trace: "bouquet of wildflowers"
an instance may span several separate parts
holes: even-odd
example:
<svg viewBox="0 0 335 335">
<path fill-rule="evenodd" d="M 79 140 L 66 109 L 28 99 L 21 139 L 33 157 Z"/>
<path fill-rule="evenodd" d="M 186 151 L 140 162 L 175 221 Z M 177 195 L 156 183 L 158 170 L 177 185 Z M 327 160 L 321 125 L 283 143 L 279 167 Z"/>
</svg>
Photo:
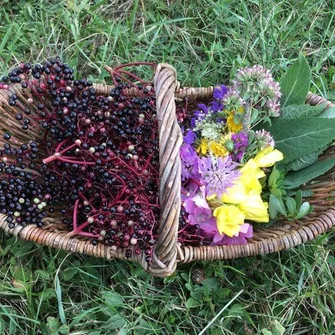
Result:
<svg viewBox="0 0 335 335">
<path fill-rule="evenodd" d="M 327 148 L 335 136 L 330 134 L 316 149 L 313 137 L 319 135 L 305 129 L 311 130 L 319 118 L 326 122 L 324 115 L 320 115 L 321 109 L 304 105 L 309 86 L 302 83 L 299 88 L 299 81 L 306 82 L 307 78 L 300 78 L 298 72 L 310 77 L 310 71 L 306 61 L 301 55 L 298 60 L 283 78 L 280 84 L 275 81 L 268 70 L 259 65 L 240 69 L 229 87 L 221 85 L 214 89 L 213 100 L 208 104 L 199 104 L 198 108 L 182 126 L 184 140 L 181 148 L 182 174 L 182 197 L 183 207 L 182 214 L 183 226 L 194 226 L 202 243 L 214 245 L 245 244 L 253 235 L 253 224 L 273 221 L 280 217 L 291 219 L 300 218 L 311 212 L 313 208 L 306 202 L 302 203 L 302 192 L 296 187 L 317 176 L 317 171 L 320 167 L 313 166 L 319 154 Z M 300 146 L 300 153 L 293 150 L 300 145 L 299 138 L 304 135 L 311 142 L 306 156 Z M 301 183 L 291 184 L 295 174 L 300 173 Z M 320 174 L 335 165 L 333 161 L 324 166 Z M 294 128 L 290 129 L 291 122 L 295 123 Z M 312 156 L 308 164 L 307 156 Z"/>
</svg>

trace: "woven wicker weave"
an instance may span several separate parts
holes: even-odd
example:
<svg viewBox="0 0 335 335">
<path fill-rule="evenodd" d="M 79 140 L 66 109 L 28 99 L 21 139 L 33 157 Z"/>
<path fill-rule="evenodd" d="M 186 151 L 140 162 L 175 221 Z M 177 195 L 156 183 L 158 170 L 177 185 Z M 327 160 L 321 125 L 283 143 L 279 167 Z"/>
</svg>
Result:
<svg viewBox="0 0 335 335">
<path fill-rule="evenodd" d="M 254 232 L 254 237 L 244 245 L 191 247 L 180 245 L 177 241 L 180 208 L 181 204 L 180 192 L 181 182 L 181 164 L 179 156 L 179 151 L 182 141 L 182 136 L 176 118 L 176 102 L 181 101 L 186 97 L 191 105 L 210 100 L 213 93 L 213 87 L 203 88 L 188 88 L 180 89 L 176 77 L 176 70 L 168 64 L 158 64 L 154 79 L 154 85 L 156 93 L 157 114 L 159 127 L 159 138 L 160 150 L 159 154 L 160 168 L 160 183 L 159 192 L 161 208 L 161 216 L 158 241 L 153 253 L 153 259 L 150 264 L 145 261 L 145 255 L 132 255 L 131 260 L 140 263 L 144 269 L 156 276 L 166 277 L 173 274 L 179 261 L 184 263 L 196 260 L 231 259 L 235 258 L 269 253 L 293 247 L 312 239 L 333 227 L 335 223 L 335 199 L 330 197 L 330 192 L 335 192 L 335 184 L 332 173 L 335 168 L 320 178 L 316 182 L 305 187 L 313 190 L 313 196 L 307 200 L 316 207 L 314 212 L 302 220 L 291 222 L 283 222 Z M 51 247 L 109 259 L 125 259 L 124 251 L 115 251 L 105 245 L 93 246 L 89 241 L 69 236 L 68 232 L 60 230 L 59 226 L 51 221 L 41 229 L 31 225 L 25 227 L 17 226 L 13 229 L 9 229 L 4 215 L 0 215 L 0 227 L 9 233 L 22 239 Z M 306 102 L 312 105 L 324 104 L 325 109 L 335 106 L 323 98 L 309 93 Z M 96 83 L 95 88 L 99 94 L 108 95 L 112 87 Z M 0 92 L 0 111 L 5 105 L 7 109 L 14 109 L 8 105 L 7 97 Z M 16 87 L 17 93 L 20 99 L 27 99 L 20 93 L 20 87 Z M 129 89 L 129 95 L 136 94 L 135 90 Z"/>
</svg>

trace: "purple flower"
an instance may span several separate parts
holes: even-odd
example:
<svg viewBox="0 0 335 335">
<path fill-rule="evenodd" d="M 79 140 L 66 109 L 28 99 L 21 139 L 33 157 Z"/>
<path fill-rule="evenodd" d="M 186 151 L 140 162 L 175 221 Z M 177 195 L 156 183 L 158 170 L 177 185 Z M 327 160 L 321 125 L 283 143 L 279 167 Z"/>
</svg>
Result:
<svg viewBox="0 0 335 335">
<path fill-rule="evenodd" d="M 196 134 L 190 129 L 189 129 L 184 136 L 184 143 L 189 144 L 189 145 L 193 144 L 196 138 Z"/>
<path fill-rule="evenodd" d="M 240 226 L 240 231 L 238 235 L 236 236 L 230 237 L 226 235 L 222 235 L 218 232 L 214 235 L 213 240 L 213 245 L 239 245 L 246 244 L 247 242 L 246 238 L 251 238 L 253 235 L 253 228 L 250 224 L 246 223 L 245 223 Z"/>
<path fill-rule="evenodd" d="M 223 110 L 224 105 L 223 104 L 223 103 L 219 101 L 215 101 L 215 99 L 211 104 L 211 109 L 213 112 L 217 112 Z"/>
<path fill-rule="evenodd" d="M 221 100 L 224 98 L 225 94 L 227 94 L 228 90 L 228 88 L 226 86 L 221 84 L 221 85 L 215 88 L 213 94 L 214 99 Z"/>
<path fill-rule="evenodd" d="M 199 158 L 194 148 L 189 144 L 185 144 L 181 146 L 180 150 L 180 154 L 182 166 L 182 179 L 183 181 L 190 178 L 199 179 L 200 175 L 199 174 L 199 168 L 198 166 Z"/>
<path fill-rule="evenodd" d="M 196 122 L 199 121 L 203 120 L 208 112 L 209 111 L 207 106 L 204 104 L 198 104 L 198 106 L 199 110 L 195 111 L 194 116 L 191 120 L 191 126 L 193 129 L 196 125 Z"/>
<path fill-rule="evenodd" d="M 182 187 L 181 190 L 181 199 L 183 202 L 187 200 L 189 198 L 194 196 L 199 190 L 199 185 L 196 183 L 192 182 L 188 182 L 187 185 L 187 187 Z"/>
<path fill-rule="evenodd" d="M 198 162 L 199 170 L 201 178 L 201 182 L 206 186 L 206 195 L 211 195 L 215 193 L 219 198 L 225 193 L 226 189 L 233 186 L 234 181 L 240 176 L 240 172 L 236 170 L 237 164 L 233 162 L 230 156 L 223 157 L 216 157 L 212 156 L 210 157 L 204 157 L 199 159 Z"/>
<path fill-rule="evenodd" d="M 239 162 L 240 162 L 248 145 L 248 135 L 245 133 L 242 132 L 238 133 L 232 134 L 231 140 L 233 141 L 234 145 L 234 149 L 232 153 L 231 154 L 233 160 Z"/>
<path fill-rule="evenodd" d="M 205 192 L 202 186 L 198 191 L 198 192 L 189 197 L 184 200 L 184 205 L 185 209 L 188 213 L 188 219 L 191 225 L 199 224 L 201 228 L 203 225 L 209 224 L 212 225 L 216 225 L 215 220 L 212 214 L 212 212 L 207 202 L 205 196 Z"/>
<path fill-rule="evenodd" d="M 212 245 L 241 245 L 247 243 L 247 238 L 251 238 L 253 235 L 253 228 L 249 223 L 245 223 L 240 226 L 240 233 L 236 236 L 230 237 L 224 234 L 220 234 L 217 228 L 216 220 L 208 219 L 200 224 L 200 228 L 204 234 L 212 239 Z"/>
</svg>

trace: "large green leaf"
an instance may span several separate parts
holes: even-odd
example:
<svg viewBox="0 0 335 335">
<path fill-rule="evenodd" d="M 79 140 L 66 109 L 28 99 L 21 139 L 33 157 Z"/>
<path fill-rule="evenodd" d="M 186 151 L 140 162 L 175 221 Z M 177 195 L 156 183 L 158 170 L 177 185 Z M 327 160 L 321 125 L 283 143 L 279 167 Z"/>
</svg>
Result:
<svg viewBox="0 0 335 335">
<path fill-rule="evenodd" d="M 288 170 L 298 171 L 311 165 L 316 162 L 319 154 L 317 151 L 310 154 L 305 155 L 302 157 L 295 160 L 291 162 L 287 165 Z"/>
<path fill-rule="evenodd" d="M 327 109 L 321 114 L 320 115 L 321 117 L 328 118 L 335 118 L 335 107 L 332 107 Z"/>
<path fill-rule="evenodd" d="M 322 160 L 321 160 L 306 168 L 299 171 L 293 172 L 288 173 L 284 180 L 285 187 L 289 189 L 293 189 L 299 187 L 299 186 L 308 182 L 315 178 L 319 177 L 328 171 L 335 166 L 335 157 L 332 157 Z"/>
<path fill-rule="evenodd" d="M 303 104 L 307 96 L 311 80 L 311 73 L 310 68 L 304 56 L 301 54 L 294 64 L 291 66 L 282 78 L 280 82 L 281 91 L 282 95 L 281 100 L 281 106 L 284 107 L 288 105 L 297 104 Z"/>
<path fill-rule="evenodd" d="M 291 119 L 298 118 L 302 118 L 318 116 L 320 114 L 321 114 L 325 106 L 324 105 L 320 105 L 312 106 L 307 104 L 304 104 L 300 105 L 290 105 L 282 108 L 281 111 L 281 118 Z"/>
<path fill-rule="evenodd" d="M 272 126 L 266 125 L 266 130 L 270 131 L 275 140 L 276 146 L 284 155 L 284 160 L 281 162 L 286 164 L 306 155 L 314 152 L 329 144 L 335 138 L 335 119 L 327 119 L 319 117 L 314 118 L 284 119 L 278 118 L 272 120 Z"/>
</svg>

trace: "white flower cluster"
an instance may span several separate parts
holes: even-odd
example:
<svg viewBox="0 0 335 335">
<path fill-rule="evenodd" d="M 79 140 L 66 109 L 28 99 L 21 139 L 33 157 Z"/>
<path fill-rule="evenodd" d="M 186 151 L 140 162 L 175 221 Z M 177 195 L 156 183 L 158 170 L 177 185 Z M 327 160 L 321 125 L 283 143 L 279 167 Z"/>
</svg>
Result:
<svg viewBox="0 0 335 335">
<path fill-rule="evenodd" d="M 221 133 L 222 131 L 222 126 L 220 123 L 214 122 L 212 120 L 212 113 L 213 112 L 209 111 L 202 120 L 197 120 L 196 125 L 194 129 L 194 131 L 201 131 L 201 136 L 211 141 L 218 141 L 222 135 Z"/>
</svg>

